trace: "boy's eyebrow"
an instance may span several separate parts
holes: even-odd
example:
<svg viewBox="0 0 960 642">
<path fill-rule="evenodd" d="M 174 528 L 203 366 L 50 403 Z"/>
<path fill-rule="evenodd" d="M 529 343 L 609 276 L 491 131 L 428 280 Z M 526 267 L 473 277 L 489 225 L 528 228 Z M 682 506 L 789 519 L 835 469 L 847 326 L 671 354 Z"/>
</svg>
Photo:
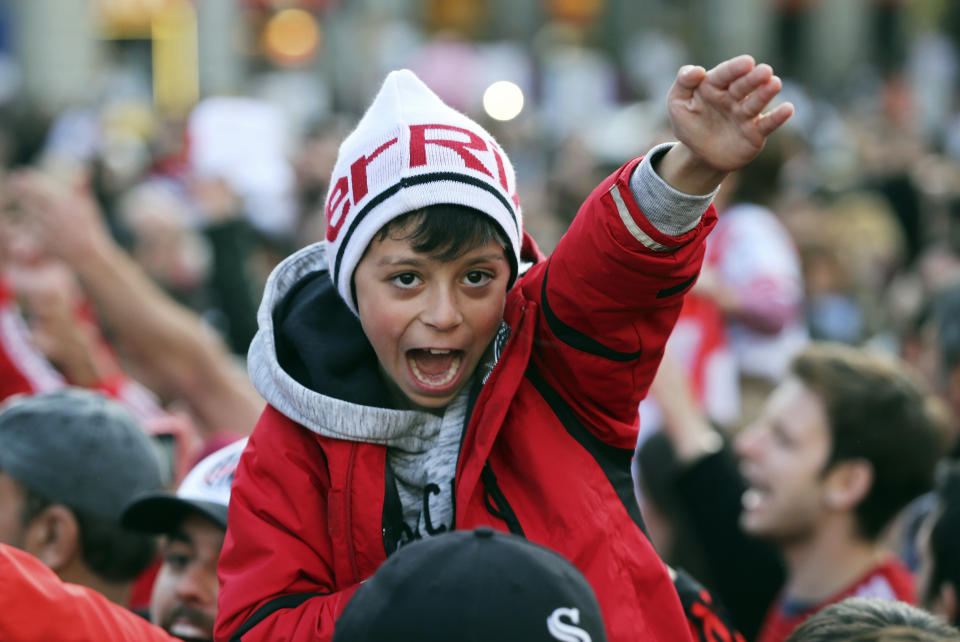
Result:
<svg viewBox="0 0 960 642">
<path fill-rule="evenodd" d="M 427 262 L 426 259 L 410 256 L 385 256 L 380 258 L 377 265 L 382 266 L 405 265 L 421 266 Z"/>
<path fill-rule="evenodd" d="M 506 261 L 506 257 L 504 256 L 503 252 L 495 252 L 487 254 L 473 257 L 469 260 L 469 264 L 473 264 L 485 262 Z"/>
</svg>

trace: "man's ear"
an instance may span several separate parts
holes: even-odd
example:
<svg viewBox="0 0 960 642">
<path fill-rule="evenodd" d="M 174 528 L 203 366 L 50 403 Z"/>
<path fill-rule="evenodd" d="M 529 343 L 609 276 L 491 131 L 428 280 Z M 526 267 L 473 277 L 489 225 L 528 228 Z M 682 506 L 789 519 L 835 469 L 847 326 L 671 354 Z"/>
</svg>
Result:
<svg viewBox="0 0 960 642">
<path fill-rule="evenodd" d="M 39 559 L 52 570 L 58 573 L 69 566 L 74 559 L 80 554 L 79 527 L 75 516 L 71 510 L 62 504 L 53 504 L 42 511 L 27 524 L 24 540 L 24 549 Z"/>
<path fill-rule="evenodd" d="M 828 507 L 835 510 L 852 510 L 868 495 L 874 480 L 874 473 L 872 464 L 865 459 L 852 459 L 838 462 L 832 466 L 827 476 L 825 500 Z"/>
</svg>

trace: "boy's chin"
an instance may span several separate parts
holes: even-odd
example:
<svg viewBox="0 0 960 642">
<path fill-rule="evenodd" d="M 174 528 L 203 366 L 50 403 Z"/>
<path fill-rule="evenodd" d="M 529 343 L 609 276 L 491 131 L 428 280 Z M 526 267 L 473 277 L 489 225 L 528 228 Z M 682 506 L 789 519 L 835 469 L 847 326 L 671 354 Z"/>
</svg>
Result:
<svg viewBox="0 0 960 642">
<path fill-rule="evenodd" d="M 415 408 L 431 412 L 435 412 L 443 409 L 452 402 L 459 392 L 459 389 L 439 395 L 429 395 L 405 390 L 404 393 L 409 403 Z"/>
</svg>

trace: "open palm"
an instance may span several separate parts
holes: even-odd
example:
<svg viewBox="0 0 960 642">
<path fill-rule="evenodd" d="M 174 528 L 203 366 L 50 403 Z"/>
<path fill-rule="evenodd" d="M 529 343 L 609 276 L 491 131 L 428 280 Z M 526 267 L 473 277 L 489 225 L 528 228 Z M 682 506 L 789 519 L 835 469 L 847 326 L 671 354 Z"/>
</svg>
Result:
<svg viewBox="0 0 960 642">
<path fill-rule="evenodd" d="M 782 85 L 768 64 L 756 65 L 752 57 L 744 55 L 726 61 L 707 71 L 700 67 L 690 66 L 682 68 L 668 94 L 668 110 L 676 137 L 704 162 L 721 172 L 733 171 L 747 164 L 761 151 L 767 137 L 784 123 L 793 113 L 792 105 L 784 103 L 766 113 L 762 112 L 780 90 Z"/>
</svg>

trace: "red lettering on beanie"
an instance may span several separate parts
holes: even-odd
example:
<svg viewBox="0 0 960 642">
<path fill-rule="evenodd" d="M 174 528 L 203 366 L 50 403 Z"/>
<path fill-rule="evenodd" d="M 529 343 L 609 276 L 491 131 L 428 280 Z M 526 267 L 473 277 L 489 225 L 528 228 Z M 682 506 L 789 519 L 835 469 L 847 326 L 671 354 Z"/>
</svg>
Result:
<svg viewBox="0 0 960 642">
<path fill-rule="evenodd" d="M 425 147 L 427 143 L 438 145 L 452 150 L 462 158 L 467 168 L 479 171 L 493 178 L 491 173 L 476 156 L 467 150 L 487 151 L 487 146 L 483 140 L 473 132 L 467 129 L 449 125 L 439 124 L 425 124 L 423 125 L 410 125 L 410 167 L 415 167 L 427 164 Z M 426 130 L 445 130 L 458 132 L 467 136 L 469 141 L 441 138 L 426 139 Z"/>
<path fill-rule="evenodd" d="M 509 189 L 507 181 L 507 177 L 504 163 L 501 156 L 500 151 L 497 145 L 491 141 L 490 148 L 492 151 L 496 162 L 499 180 L 501 185 L 505 191 L 509 192 Z"/>
<path fill-rule="evenodd" d="M 368 192 L 367 173 L 367 166 L 378 156 L 388 148 L 397 142 L 399 138 L 394 138 L 379 147 L 369 156 L 362 156 L 351 164 L 351 177 L 353 194 L 352 199 L 353 203 L 359 203 Z"/>
<path fill-rule="evenodd" d="M 326 238 L 330 243 L 335 240 L 351 206 L 351 202 L 347 198 L 349 191 L 349 185 L 347 177 L 343 176 L 337 181 L 332 191 L 328 200 L 325 213 L 327 221 Z M 339 207 L 344 204 L 339 216 L 335 222 L 333 217 Z"/>
</svg>

